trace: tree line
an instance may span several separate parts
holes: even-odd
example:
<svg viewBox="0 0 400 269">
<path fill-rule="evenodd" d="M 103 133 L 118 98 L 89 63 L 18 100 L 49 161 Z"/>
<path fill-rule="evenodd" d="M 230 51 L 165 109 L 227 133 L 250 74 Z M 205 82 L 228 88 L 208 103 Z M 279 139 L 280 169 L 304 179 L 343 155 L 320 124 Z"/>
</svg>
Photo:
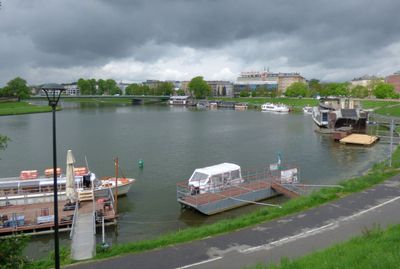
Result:
<svg viewBox="0 0 400 269">
<path fill-rule="evenodd" d="M 335 82 L 329 83 L 322 83 L 316 79 L 311 79 L 308 83 L 296 82 L 290 85 L 283 94 L 288 97 L 301 97 L 328 96 L 340 96 L 360 98 L 374 97 L 381 99 L 388 99 L 386 98 L 396 99 L 400 98 L 400 94 L 396 92 L 393 85 L 377 80 L 373 80 L 366 86 L 359 85 L 353 86 L 348 82 L 339 83 Z M 81 95 L 113 95 L 122 94 L 122 90 L 118 86 L 115 80 L 111 79 L 104 80 L 88 79 L 80 78 L 77 83 Z M 126 95 L 186 95 L 182 89 L 175 91 L 173 82 L 156 82 L 151 88 L 150 85 L 133 83 L 126 87 L 125 92 Z M 18 101 L 29 98 L 31 94 L 31 90 L 26 81 L 20 77 L 16 77 L 8 82 L 6 86 L 0 89 L 0 97 L 16 98 Z M 212 95 L 211 88 L 201 75 L 191 79 L 188 85 L 188 88 L 191 95 L 198 99 L 206 98 Z M 268 89 L 265 85 L 261 85 L 254 90 L 247 88 L 240 91 L 240 97 L 275 97 L 282 94 L 276 89 Z"/>
<path fill-rule="evenodd" d="M 359 98 L 363 98 L 375 96 L 376 98 L 383 99 L 391 98 L 392 99 L 396 99 L 400 98 L 400 94 L 396 92 L 394 86 L 391 84 L 385 83 L 379 80 L 371 80 L 367 86 L 358 85 L 354 86 L 348 82 L 338 83 L 334 82 L 330 83 L 320 83 L 320 81 L 316 79 L 311 79 L 308 84 L 300 82 L 296 82 L 290 85 L 286 90 L 285 95 L 289 97 L 305 97 L 324 96 L 322 97 L 331 96 L 338 96 Z"/>
</svg>

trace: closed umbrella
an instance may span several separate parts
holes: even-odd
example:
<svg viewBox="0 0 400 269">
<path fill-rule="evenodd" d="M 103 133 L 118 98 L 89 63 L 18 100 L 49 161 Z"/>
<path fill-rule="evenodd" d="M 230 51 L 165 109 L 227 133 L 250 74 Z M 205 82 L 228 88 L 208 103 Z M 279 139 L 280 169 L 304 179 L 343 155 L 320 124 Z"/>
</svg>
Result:
<svg viewBox="0 0 400 269">
<path fill-rule="evenodd" d="M 74 166 L 75 160 L 71 150 L 68 150 L 67 154 L 67 158 L 66 165 L 67 163 L 66 170 L 66 194 L 67 198 L 71 203 L 75 202 L 75 190 L 74 185 L 75 187 L 74 170 Z"/>
</svg>

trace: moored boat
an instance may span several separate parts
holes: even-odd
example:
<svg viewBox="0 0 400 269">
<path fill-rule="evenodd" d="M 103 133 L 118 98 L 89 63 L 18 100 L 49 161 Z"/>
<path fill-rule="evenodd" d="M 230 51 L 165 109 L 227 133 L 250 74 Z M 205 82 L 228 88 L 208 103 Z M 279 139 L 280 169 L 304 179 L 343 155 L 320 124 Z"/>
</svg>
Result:
<svg viewBox="0 0 400 269">
<path fill-rule="evenodd" d="M 290 111 L 289 107 L 283 104 L 266 103 L 262 105 L 261 108 L 262 111 L 281 112 L 288 112 Z"/>
<path fill-rule="evenodd" d="M 312 114 L 313 112 L 313 107 L 306 105 L 308 106 L 303 107 L 303 109 L 302 109 L 304 114 Z"/>
<path fill-rule="evenodd" d="M 0 179 L 0 205 L 11 204 L 17 204 L 41 202 L 45 202 L 52 201 L 53 197 L 53 173 L 47 173 L 45 176 L 39 176 L 37 170 L 27 170 L 21 172 L 20 177 L 8 178 L 4 178 Z M 118 196 L 127 194 L 131 186 L 135 181 L 135 179 L 122 177 L 115 180 L 115 177 L 110 177 L 98 179 L 94 173 L 90 171 L 85 167 L 76 167 L 74 175 L 74 187 L 77 192 L 84 190 L 93 190 L 95 194 L 99 194 L 110 189 L 114 192 L 118 192 Z M 59 198 L 60 197 L 66 196 L 66 189 L 67 179 L 66 175 L 62 174 L 60 169 L 56 171 L 61 173 L 57 175 L 57 185 Z M 117 185 L 117 191 L 115 189 Z"/>
<path fill-rule="evenodd" d="M 242 183 L 243 181 L 241 174 L 241 169 L 238 165 L 230 163 L 222 163 L 217 165 L 201 168 L 196 169 L 193 173 L 189 180 L 188 184 L 190 189 L 193 194 L 199 193 L 214 192 L 230 186 L 236 185 Z"/>
<path fill-rule="evenodd" d="M 368 111 L 362 109 L 359 101 L 353 99 L 345 98 L 321 98 L 318 106 L 313 108 L 312 115 L 313 120 L 317 127 L 319 131 L 326 133 L 332 133 L 336 130 L 343 127 L 347 127 L 351 128 L 354 132 L 362 132 L 366 130 L 368 114 Z"/>
<path fill-rule="evenodd" d="M 246 110 L 248 107 L 249 106 L 245 103 L 236 103 L 234 108 L 236 109 L 234 110 Z"/>
</svg>

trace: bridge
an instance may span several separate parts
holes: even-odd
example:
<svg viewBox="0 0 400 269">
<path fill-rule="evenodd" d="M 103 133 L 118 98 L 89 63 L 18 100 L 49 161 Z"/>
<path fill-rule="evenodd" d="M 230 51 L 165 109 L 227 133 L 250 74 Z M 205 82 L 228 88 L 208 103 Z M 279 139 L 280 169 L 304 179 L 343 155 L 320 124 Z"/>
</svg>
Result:
<svg viewBox="0 0 400 269">
<path fill-rule="evenodd" d="M 166 95 L 160 95 L 162 96 L 154 95 L 62 95 L 60 99 L 70 100 L 87 99 L 99 99 L 97 100 L 106 99 L 116 99 L 114 100 L 123 99 L 128 99 L 132 100 L 132 104 L 139 104 L 143 102 L 144 100 L 159 101 L 166 101 L 170 99 L 170 96 Z M 43 100 L 47 100 L 46 96 L 38 95 L 36 96 L 31 96 L 30 99 Z"/>
</svg>

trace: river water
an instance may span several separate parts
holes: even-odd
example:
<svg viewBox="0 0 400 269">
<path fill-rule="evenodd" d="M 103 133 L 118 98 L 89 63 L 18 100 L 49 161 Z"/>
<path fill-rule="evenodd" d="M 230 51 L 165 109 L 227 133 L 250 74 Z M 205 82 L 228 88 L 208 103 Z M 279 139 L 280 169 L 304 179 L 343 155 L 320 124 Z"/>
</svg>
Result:
<svg viewBox="0 0 400 269">
<path fill-rule="evenodd" d="M 311 116 L 293 113 L 289 114 L 277 114 L 252 110 L 245 111 L 223 110 L 198 110 L 194 108 L 161 106 L 142 106 L 63 103 L 63 111 L 57 112 L 57 139 L 58 165 L 65 170 L 66 152 L 71 149 L 75 157 L 77 166 L 84 166 L 86 155 L 90 169 L 100 177 L 114 174 L 114 157 L 118 157 L 121 169 L 126 176 L 137 179 L 127 196 L 118 200 L 120 216 L 118 226 L 108 228 L 106 240 L 110 243 L 134 241 L 153 238 L 163 233 L 233 217 L 257 209 L 257 205 L 248 206 L 209 217 L 190 211 L 181 211 L 180 206 L 176 201 L 176 182 L 189 178 L 194 169 L 224 162 L 232 162 L 240 165 L 245 169 L 276 162 L 277 154 L 282 153 L 283 162 L 297 166 L 300 170 L 300 182 L 312 184 L 333 184 L 342 179 L 361 174 L 367 170 L 373 163 L 386 157 L 388 153 L 388 145 L 379 144 L 369 147 L 346 146 L 334 142 L 327 136 L 314 132 Z M 0 152 L 0 177 L 8 177 L 17 176 L 21 170 L 37 169 L 41 171 L 52 166 L 52 148 L 51 113 L 0 117 L 0 133 L 11 138 L 5 151 Z M 37 257 L 53 249 L 52 235 L 33 237 L 28 249 L 28 254 Z M 69 245 L 68 236 L 65 232 L 61 237 L 61 245 Z M 144 169 L 138 167 L 138 159 L 144 160 Z"/>
</svg>

